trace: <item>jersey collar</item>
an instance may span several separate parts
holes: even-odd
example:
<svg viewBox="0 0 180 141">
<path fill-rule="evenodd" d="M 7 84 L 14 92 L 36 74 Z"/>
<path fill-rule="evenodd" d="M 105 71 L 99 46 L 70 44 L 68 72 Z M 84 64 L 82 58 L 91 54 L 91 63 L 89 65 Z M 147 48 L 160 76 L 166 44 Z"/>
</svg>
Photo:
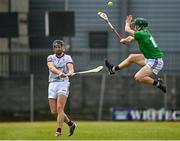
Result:
<svg viewBox="0 0 180 141">
<path fill-rule="evenodd" d="M 56 54 L 57 59 L 58 58 L 62 58 L 64 55 L 64 53 L 60 54 L 62 55 L 58 55 Z"/>
</svg>

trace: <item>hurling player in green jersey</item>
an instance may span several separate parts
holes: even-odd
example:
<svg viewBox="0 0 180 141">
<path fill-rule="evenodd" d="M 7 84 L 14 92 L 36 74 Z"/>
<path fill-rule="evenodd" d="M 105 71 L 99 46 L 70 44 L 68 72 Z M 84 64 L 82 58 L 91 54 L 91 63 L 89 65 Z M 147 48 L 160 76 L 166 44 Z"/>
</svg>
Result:
<svg viewBox="0 0 180 141">
<path fill-rule="evenodd" d="M 127 67 L 134 63 L 140 65 L 142 68 L 136 73 L 134 77 L 136 81 L 147 84 L 154 85 L 165 93 L 166 93 L 166 87 L 160 79 L 155 80 L 151 77 L 153 74 L 157 75 L 159 71 L 163 68 L 163 53 L 159 48 L 150 32 L 147 30 L 148 24 L 147 20 L 143 18 L 137 18 L 132 21 L 132 16 L 130 15 L 126 17 L 125 26 L 125 30 L 129 35 L 129 36 L 120 40 L 121 43 L 126 44 L 130 43 L 134 41 L 137 41 L 141 54 L 131 54 L 123 61 L 119 64 L 115 66 L 114 66 L 107 61 L 109 60 L 105 60 L 105 64 L 109 70 L 110 74 L 114 74 L 116 70 L 117 71 Z M 133 29 L 132 30 L 131 25 L 133 25 Z"/>
</svg>

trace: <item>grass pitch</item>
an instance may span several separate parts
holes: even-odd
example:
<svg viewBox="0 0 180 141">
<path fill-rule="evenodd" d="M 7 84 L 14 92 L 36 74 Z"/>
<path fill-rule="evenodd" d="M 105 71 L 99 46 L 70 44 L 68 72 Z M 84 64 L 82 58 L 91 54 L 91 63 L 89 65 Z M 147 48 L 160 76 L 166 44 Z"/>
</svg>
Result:
<svg viewBox="0 0 180 141">
<path fill-rule="evenodd" d="M 69 131 L 67 125 L 64 124 L 62 137 L 58 138 L 54 138 L 54 134 L 56 126 L 55 121 L 53 122 L 16 122 L 4 123 L 0 123 L 0 140 L 180 140 L 180 122 L 77 122 L 78 127 L 75 133 L 72 137 L 68 137 L 68 133 Z"/>
</svg>

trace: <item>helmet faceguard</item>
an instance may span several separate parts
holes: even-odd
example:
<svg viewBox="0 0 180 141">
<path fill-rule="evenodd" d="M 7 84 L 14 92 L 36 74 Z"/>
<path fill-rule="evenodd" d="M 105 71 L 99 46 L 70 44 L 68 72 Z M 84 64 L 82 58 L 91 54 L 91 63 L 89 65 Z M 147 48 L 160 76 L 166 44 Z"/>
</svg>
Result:
<svg viewBox="0 0 180 141">
<path fill-rule="evenodd" d="M 146 19 L 144 18 L 138 18 L 134 19 L 135 20 L 131 23 L 134 25 L 135 30 L 139 31 L 143 29 L 144 28 L 148 27 L 148 23 Z"/>
<path fill-rule="evenodd" d="M 54 50 L 56 48 L 61 48 L 61 50 L 62 50 L 61 52 L 60 50 L 55 53 L 59 52 L 57 53 L 59 54 L 60 52 L 60 55 L 63 50 L 63 53 L 65 51 L 64 42 L 65 41 L 59 40 L 54 40 L 53 45 Z"/>
</svg>

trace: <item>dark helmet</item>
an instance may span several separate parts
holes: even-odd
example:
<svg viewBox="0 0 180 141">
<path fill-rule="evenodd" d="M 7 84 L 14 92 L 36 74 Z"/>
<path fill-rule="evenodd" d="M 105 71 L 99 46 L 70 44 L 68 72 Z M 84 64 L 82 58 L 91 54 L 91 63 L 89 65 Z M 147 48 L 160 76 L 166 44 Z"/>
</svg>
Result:
<svg viewBox="0 0 180 141">
<path fill-rule="evenodd" d="M 54 40 L 53 44 L 53 48 L 55 45 L 59 45 L 64 46 L 64 41 L 60 40 Z"/>
<path fill-rule="evenodd" d="M 143 28 L 143 27 L 147 27 L 148 25 L 148 23 L 146 19 L 144 18 L 136 18 L 135 20 L 134 18 L 133 24 L 136 25 L 137 25 Z"/>
</svg>

